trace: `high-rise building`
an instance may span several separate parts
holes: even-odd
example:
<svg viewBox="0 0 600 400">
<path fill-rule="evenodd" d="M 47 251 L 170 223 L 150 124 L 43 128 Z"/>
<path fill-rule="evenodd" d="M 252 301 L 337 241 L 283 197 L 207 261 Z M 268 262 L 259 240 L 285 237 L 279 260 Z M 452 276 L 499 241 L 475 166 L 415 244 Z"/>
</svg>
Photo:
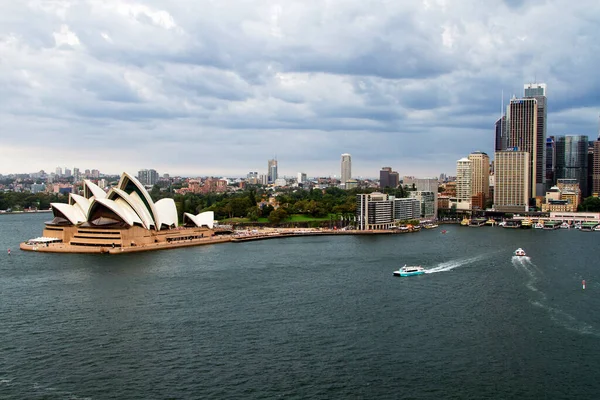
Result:
<svg viewBox="0 0 600 400">
<path fill-rule="evenodd" d="M 545 167 L 546 181 L 546 185 L 551 188 L 556 183 L 555 176 L 556 155 L 555 148 L 555 143 L 554 136 L 549 136 L 546 140 L 546 149 L 545 158 L 546 162 Z"/>
<path fill-rule="evenodd" d="M 436 193 L 429 191 L 410 191 L 410 197 L 419 200 L 420 206 L 420 217 L 426 219 L 435 219 L 437 210 L 437 200 Z"/>
<path fill-rule="evenodd" d="M 529 193 L 531 186 L 529 181 L 531 157 L 529 153 L 520 151 L 503 151 L 495 153 L 495 174 L 494 197 L 494 207 L 497 211 L 510 212 L 517 212 L 528 211 L 529 199 Z"/>
<path fill-rule="evenodd" d="M 62 168 L 60 167 L 56 167 L 55 173 L 57 177 L 57 178 L 62 176 Z"/>
<path fill-rule="evenodd" d="M 507 115 L 509 121 L 508 144 L 508 148 L 510 149 L 528 153 L 531 158 L 529 165 L 529 178 L 530 188 L 527 194 L 528 198 L 536 197 L 537 193 L 542 196 L 545 194 L 545 188 L 540 187 L 540 192 L 537 191 L 536 184 L 543 183 L 544 179 L 537 174 L 542 173 L 543 169 L 538 168 L 540 162 L 545 167 L 545 161 L 543 158 L 543 153 L 538 153 L 538 113 L 537 100 L 533 98 L 519 99 L 513 98 L 510 102 Z M 545 141 L 542 149 L 545 147 Z"/>
<path fill-rule="evenodd" d="M 600 195 L 600 140 L 594 141 L 594 150 L 593 173 L 593 181 L 592 194 L 596 194 Z"/>
<path fill-rule="evenodd" d="M 307 182 L 307 174 L 302 172 L 298 172 L 297 176 L 298 184 L 303 184 L 303 183 Z"/>
<path fill-rule="evenodd" d="M 485 208 L 486 199 L 489 193 L 489 189 L 490 163 L 489 156 L 483 152 L 477 151 L 470 154 L 468 158 L 471 162 L 471 185 L 472 207 L 481 209 Z"/>
<path fill-rule="evenodd" d="M 92 169 L 91 172 L 91 177 L 97 179 L 100 177 L 100 174 L 99 170 L 95 169 Z"/>
<path fill-rule="evenodd" d="M 382 190 L 386 187 L 390 187 L 390 173 L 392 172 L 392 168 L 390 167 L 383 167 L 380 171 L 380 181 L 379 186 Z"/>
<path fill-rule="evenodd" d="M 397 188 L 399 185 L 400 180 L 399 177 L 399 173 L 395 171 L 393 171 L 389 173 L 389 186 L 392 188 Z"/>
<path fill-rule="evenodd" d="M 268 185 L 268 175 L 264 174 L 260 174 L 262 175 L 259 175 L 259 183 L 262 185 Z"/>
<path fill-rule="evenodd" d="M 437 178 L 415 178 L 414 181 L 415 186 L 417 191 L 428 191 L 436 193 L 438 192 L 439 184 L 439 182 Z"/>
<path fill-rule="evenodd" d="M 496 121 L 495 126 L 495 151 L 504 151 L 507 147 L 507 123 L 506 116 L 504 115 Z"/>
<path fill-rule="evenodd" d="M 143 185 L 148 186 L 152 186 L 156 184 L 158 180 L 158 174 L 156 170 L 152 169 L 144 169 L 139 171 L 138 172 L 138 179 Z"/>
<path fill-rule="evenodd" d="M 439 180 L 436 178 L 415 178 L 414 181 L 416 190 L 420 192 L 429 192 L 433 193 L 434 199 L 433 203 L 434 207 L 433 213 L 437 218 L 438 204 L 438 198 Z"/>
<path fill-rule="evenodd" d="M 559 136 L 555 138 L 556 142 L 556 179 L 576 179 L 582 193 L 587 193 L 587 165 L 588 143 L 588 137 L 584 135 L 574 135 L 570 136 Z"/>
<path fill-rule="evenodd" d="M 457 161 L 456 189 L 456 193 L 457 201 L 463 203 L 468 202 L 470 205 L 472 194 L 472 161 L 467 158 L 463 158 Z"/>
<path fill-rule="evenodd" d="M 254 185 L 258 184 L 258 178 L 259 176 L 258 172 L 248 172 L 247 177 L 247 182 Z"/>
<path fill-rule="evenodd" d="M 65 168 L 64 172 L 64 176 L 67 177 L 68 177 L 72 176 L 71 171 L 69 168 Z"/>
<path fill-rule="evenodd" d="M 278 164 L 277 159 L 272 159 L 268 160 L 268 183 L 274 183 L 275 181 L 278 177 Z"/>
<path fill-rule="evenodd" d="M 547 110 L 546 83 L 531 83 L 524 85 L 524 98 L 531 98 L 536 100 L 537 108 L 537 116 L 536 121 L 537 125 L 536 132 L 537 137 L 534 157 L 536 158 L 535 163 L 535 182 L 532 175 L 532 184 L 535 184 L 535 196 L 544 196 L 546 191 L 545 162 L 545 157 L 547 130 Z"/>
<path fill-rule="evenodd" d="M 347 153 L 345 153 L 341 155 L 341 184 L 345 186 L 346 182 L 352 178 L 351 169 L 351 155 Z"/>
<path fill-rule="evenodd" d="M 593 178 L 594 156 L 594 141 L 588 141 L 587 166 L 587 173 L 586 192 L 581 193 L 584 199 L 592 195 L 593 185 Z"/>
<path fill-rule="evenodd" d="M 73 173 L 74 181 L 76 182 L 80 181 L 81 176 L 80 175 L 79 168 L 75 168 L 73 169 Z"/>
</svg>

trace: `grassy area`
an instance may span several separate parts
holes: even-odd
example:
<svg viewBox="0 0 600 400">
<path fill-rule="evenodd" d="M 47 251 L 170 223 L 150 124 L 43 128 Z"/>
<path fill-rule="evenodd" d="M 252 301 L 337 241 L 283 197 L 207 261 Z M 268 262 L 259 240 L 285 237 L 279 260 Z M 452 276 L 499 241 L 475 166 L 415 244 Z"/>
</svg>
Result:
<svg viewBox="0 0 600 400">
<path fill-rule="evenodd" d="M 309 215 L 299 214 L 293 214 L 280 223 L 299 222 L 310 222 L 329 221 L 332 216 L 336 220 L 337 218 L 336 214 L 331 214 L 325 217 L 313 217 Z M 246 218 L 233 218 L 229 219 L 226 219 L 219 221 L 222 224 L 231 224 L 248 223 L 253 222 Z M 268 218 L 260 218 L 255 222 L 262 223 L 267 223 L 269 222 Z"/>
</svg>

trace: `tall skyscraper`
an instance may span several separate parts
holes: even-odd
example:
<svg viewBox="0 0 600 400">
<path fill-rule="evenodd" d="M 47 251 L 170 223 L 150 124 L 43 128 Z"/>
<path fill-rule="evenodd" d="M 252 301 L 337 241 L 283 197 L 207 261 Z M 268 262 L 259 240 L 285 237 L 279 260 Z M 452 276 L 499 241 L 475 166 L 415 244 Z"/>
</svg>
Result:
<svg viewBox="0 0 600 400">
<path fill-rule="evenodd" d="M 277 159 L 272 159 L 268 160 L 268 183 L 274 183 L 275 181 L 278 177 L 278 164 Z"/>
<path fill-rule="evenodd" d="M 530 188 L 527 194 L 528 198 L 535 197 L 537 193 L 536 182 L 542 182 L 545 180 L 537 176 L 544 170 L 538 168 L 538 163 L 542 162 L 545 167 L 545 161 L 543 158 L 543 152 L 541 160 L 538 150 L 538 136 L 537 132 L 538 128 L 537 118 L 538 114 L 537 100 L 533 98 L 521 99 L 512 98 L 510 102 L 507 115 L 509 121 L 508 146 L 509 149 L 525 152 L 530 155 L 529 172 L 529 180 Z M 545 195 L 545 190 L 541 188 L 541 195 Z"/>
<path fill-rule="evenodd" d="M 341 155 L 341 184 L 345 186 L 346 182 L 352 178 L 351 171 L 351 155 L 347 153 L 345 153 Z"/>
<path fill-rule="evenodd" d="M 529 176 L 531 156 L 527 152 L 517 151 L 504 151 L 495 153 L 495 164 L 494 207 L 497 211 L 510 212 L 515 212 L 528 211 L 529 193 L 531 186 L 529 180 Z"/>
<path fill-rule="evenodd" d="M 545 163 L 545 157 L 547 130 L 547 108 L 546 83 L 531 83 L 524 85 L 524 96 L 526 99 L 531 98 L 536 100 L 537 104 L 537 116 L 536 121 L 537 125 L 536 134 L 536 145 L 534 157 L 536 158 L 535 163 L 535 181 L 532 175 L 532 185 L 535 184 L 535 196 L 544 196 L 546 190 Z"/>
<path fill-rule="evenodd" d="M 593 181 L 592 194 L 600 194 L 600 140 L 594 141 L 594 150 L 593 173 Z"/>
<path fill-rule="evenodd" d="M 56 167 L 55 173 L 57 177 L 61 177 L 62 175 L 62 168 L 60 167 Z"/>
<path fill-rule="evenodd" d="M 588 143 L 588 137 L 584 135 L 575 135 L 571 136 L 559 136 L 555 138 L 556 142 L 556 179 L 576 179 L 579 184 L 579 187 L 582 193 L 587 193 L 587 165 Z"/>
<path fill-rule="evenodd" d="M 501 151 L 506 150 L 507 146 L 507 123 L 506 116 L 504 115 L 496 121 L 495 126 L 495 151 Z"/>
<path fill-rule="evenodd" d="M 586 198 L 592 195 L 593 183 L 594 156 L 594 141 L 590 141 L 588 142 L 587 165 L 587 175 L 586 192 L 582 192 L 582 198 Z"/>
<path fill-rule="evenodd" d="M 462 203 L 467 202 L 470 204 L 472 195 L 472 161 L 467 158 L 463 158 L 457 161 L 456 189 L 456 196 L 458 201 Z"/>
<path fill-rule="evenodd" d="M 545 163 L 546 185 L 550 187 L 554 186 L 556 182 L 555 177 L 556 154 L 555 149 L 555 143 L 554 136 L 549 136 L 546 140 L 546 150 L 545 154 L 546 164 Z"/>
<path fill-rule="evenodd" d="M 471 195 L 474 199 L 478 199 L 477 204 L 474 200 L 472 206 L 482 209 L 485 208 L 485 204 L 489 193 L 489 187 L 490 163 L 489 156 L 483 152 L 477 151 L 470 154 L 468 158 L 471 162 Z"/>
</svg>

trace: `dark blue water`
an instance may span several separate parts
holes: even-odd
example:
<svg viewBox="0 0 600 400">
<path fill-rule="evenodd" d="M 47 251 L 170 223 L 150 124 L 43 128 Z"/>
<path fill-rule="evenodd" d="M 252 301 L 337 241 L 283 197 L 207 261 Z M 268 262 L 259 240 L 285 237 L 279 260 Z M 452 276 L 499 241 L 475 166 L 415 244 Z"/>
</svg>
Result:
<svg viewBox="0 0 600 400">
<path fill-rule="evenodd" d="M 444 236 L 439 229 L 404 235 L 369 237 L 312 237 L 226 244 L 139 254 L 103 256 L 28 253 L 17 250 L 19 241 L 40 235 L 45 215 L 5 215 L 0 217 L 0 399 L 161 399 L 168 398 L 263 399 L 396 398 L 419 399 L 594 399 L 600 397 L 600 246 L 600 233 L 561 230 L 553 231 L 448 227 Z M 418 263 L 436 272 L 411 278 L 394 278 L 391 272 L 404 264 Z M 519 261 L 511 256 L 516 247 L 523 247 L 531 257 Z M 581 289 L 581 279 L 587 280 L 587 290 Z"/>
</svg>

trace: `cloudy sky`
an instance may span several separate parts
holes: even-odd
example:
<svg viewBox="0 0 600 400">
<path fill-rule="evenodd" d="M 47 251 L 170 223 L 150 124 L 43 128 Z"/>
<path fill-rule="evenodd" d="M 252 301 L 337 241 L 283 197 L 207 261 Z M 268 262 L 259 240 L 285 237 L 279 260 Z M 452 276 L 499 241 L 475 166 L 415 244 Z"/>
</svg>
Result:
<svg viewBox="0 0 600 400">
<path fill-rule="evenodd" d="M 596 0 L 514 0 L 492 1 L 470 0 L 168 0 L 0 0 L 0 173 L 52 171 L 57 167 L 97 168 L 106 173 L 134 172 L 142 168 L 155 168 L 162 174 L 238 176 L 251 171 L 266 173 L 268 159 L 277 156 L 280 174 L 339 175 L 341 153 L 352 153 L 353 176 L 377 176 L 381 166 L 391 166 L 403 175 L 424 176 L 455 173 L 455 161 L 475 150 L 493 152 L 493 124 L 500 114 L 502 90 L 507 101 L 512 94 L 521 95 L 524 83 L 535 81 L 548 83 L 548 135 L 581 134 L 597 137 L 600 106 L 600 3 Z"/>
</svg>

